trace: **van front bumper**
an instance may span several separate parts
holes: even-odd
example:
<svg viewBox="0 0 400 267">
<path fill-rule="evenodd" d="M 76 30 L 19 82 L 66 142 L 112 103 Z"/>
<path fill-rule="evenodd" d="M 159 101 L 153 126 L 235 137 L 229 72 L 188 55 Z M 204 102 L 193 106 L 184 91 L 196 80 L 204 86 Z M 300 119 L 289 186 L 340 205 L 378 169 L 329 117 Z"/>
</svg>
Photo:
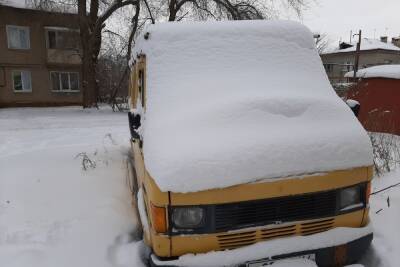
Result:
<svg viewBox="0 0 400 267">
<path fill-rule="evenodd" d="M 311 255 L 319 267 L 340 266 L 355 263 L 360 258 L 370 245 L 373 238 L 373 234 L 369 225 L 361 228 L 337 228 L 326 232 L 303 237 L 292 237 L 276 240 L 283 241 L 278 246 L 274 240 L 262 242 L 268 246 L 259 246 L 257 244 L 242 248 L 225 251 L 221 251 L 195 255 L 186 255 L 173 259 L 159 259 L 156 255 L 152 254 L 150 258 L 150 266 L 166 266 L 170 267 L 185 266 L 225 266 L 229 265 L 242 266 L 263 266 L 255 264 L 259 262 L 269 261 L 306 256 L 307 258 Z M 266 256 L 247 258 L 255 253 L 250 253 L 256 250 L 258 251 L 263 248 Z M 288 248 L 284 244 L 293 247 L 290 243 L 295 244 L 295 246 L 301 248 L 310 247 L 310 249 L 300 249 L 297 251 L 288 252 Z M 348 236 L 346 241 L 346 233 L 340 234 L 340 229 L 344 229 L 348 232 L 352 229 L 358 233 Z M 235 252 L 245 255 L 242 262 L 235 262 L 234 258 L 238 258 Z M 323 244 L 335 244 L 330 246 L 324 246 L 321 248 L 314 248 L 319 241 Z M 287 252 L 286 253 L 279 253 L 279 250 Z M 271 250 L 275 252 L 271 256 Z M 335 243 L 335 239 L 340 241 Z M 338 238 L 339 234 L 343 236 Z"/>
</svg>

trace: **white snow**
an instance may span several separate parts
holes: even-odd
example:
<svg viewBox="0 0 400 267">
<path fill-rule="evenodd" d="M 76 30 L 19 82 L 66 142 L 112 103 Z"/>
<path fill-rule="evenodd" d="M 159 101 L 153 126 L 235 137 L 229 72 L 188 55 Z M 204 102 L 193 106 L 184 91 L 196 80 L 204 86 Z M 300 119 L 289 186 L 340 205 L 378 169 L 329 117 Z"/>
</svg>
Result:
<svg viewBox="0 0 400 267">
<path fill-rule="evenodd" d="M 369 38 L 362 38 L 361 43 L 360 50 L 364 51 L 369 50 L 374 50 L 379 49 L 396 51 L 400 51 L 400 48 L 389 42 L 386 43 L 381 41 L 381 40 Z M 336 49 L 332 51 L 323 54 L 339 53 L 348 52 L 355 52 L 357 43 L 353 43 L 353 46 L 345 49 Z"/>
<path fill-rule="evenodd" d="M 352 108 L 358 105 L 359 105 L 361 104 L 357 101 L 352 99 L 347 99 L 346 102 L 348 106 Z"/>
<path fill-rule="evenodd" d="M 132 242 L 129 233 L 136 228 L 136 216 L 130 206 L 130 194 L 125 182 L 125 154 L 129 148 L 126 114 L 113 113 L 108 110 L 83 110 L 71 106 L 70 108 L 18 109 L 0 109 L 0 266 L 11 267 L 115 266 L 119 267 L 144 266 L 143 259 L 148 257 L 149 249 L 141 242 Z M 400 218 L 400 185 L 370 197 L 370 202 L 372 223 L 374 231 L 374 239 L 372 245 L 360 263 L 367 267 L 397 267 L 400 260 L 400 235 L 398 229 Z M 374 177 L 372 191 L 374 192 L 400 182 L 400 168 L 381 177 Z M 81 161 L 74 156 L 83 151 L 97 163 L 95 169 L 85 171 L 81 170 Z M 299 260 L 289 259 L 276 266 L 300 267 Z M 342 231 L 338 238 L 342 236 L 350 237 Z M 316 266 L 310 261 L 306 267 Z M 233 257 L 230 253 L 225 256 Z M 353 266 L 362 267 L 358 264 Z"/>
<path fill-rule="evenodd" d="M 359 69 L 356 74 L 357 78 L 383 78 L 396 79 L 400 79 L 400 65 L 378 65 L 380 66 L 375 66 L 362 69 Z M 352 71 L 345 74 L 346 79 L 347 78 L 352 78 L 354 75 L 354 71 Z"/>
<path fill-rule="evenodd" d="M 146 112 L 143 124 L 144 158 L 147 169 L 162 191 L 187 192 L 219 188 L 266 179 L 306 174 L 371 165 L 372 161 L 370 142 L 366 133 L 345 103 L 336 95 L 327 78 L 310 31 L 300 24 L 288 21 L 242 21 L 236 22 L 164 23 L 149 26 L 144 32 L 150 32 L 148 41 L 140 37 L 133 53 L 146 53 L 147 67 Z"/>
<path fill-rule="evenodd" d="M 129 149 L 129 136 L 126 114 L 114 113 L 109 109 L 91 110 L 83 110 L 77 107 L 67 108 L 40 108 L 0 109 L 0 267 L 82 267 L 141 266 L 141 255 L 146 251 L 141 243 L 130 242 L 131 234 L 136 228 L 136 218 L 131 204 L 131 197 L 126 182 L 126 155 Z M 82 169 L 82 157 L 77 155 L 83 152 L 95 163 L 95 168 Z"/>
<path fill-rule="evenodd" d="M 395 267 L 399 266 L 400 258 L 400 233 L 399 229 L 400 213 L 400 186 L 397 186 L 380 193 L 371 196 L 370 201 L 371 212 L 370 213 L 374 230 L 374 237 L 371 248 L 365 255 L 361 263 L 368 267 L 382 266 L 383 267 Z M 397 169 L 380 177 L 376 177 L 373 181 L 372 192 L 374 192 L 385 188 L 389 186 L 400 182 L 400 170 L 398 167 Z"/>
<path fill-rule="evenodd" d="M 370 225 L 368 225 L 362 228 L 350 228 L 340 227 L 324 232 L 308 236 L 299 236 L 275 239 L 258 243 L 237 249 L 221 251 L 215 251 L 198 255 L 188 254 L 184 255 L 175 260 L 164 262 L 172 265 L 181 266 L 228 266 L 238 264 L 256 259 L 268 258 L 276 255 L 287 254 L 300 251 L 317 249 L 319 248 L 330 247 L 346 243 L 353 240 L 360 238 L 372 232 Z M 156 263 L 159 262 L 154 256 L 152 256 Z"/>
<path fill-rule="evenodd" d="M 0 0 L 0 5 L 11 6 L 11 7 L 22 8 L 26 8 L 26 4 L 25 0 Z"/>
</svg>

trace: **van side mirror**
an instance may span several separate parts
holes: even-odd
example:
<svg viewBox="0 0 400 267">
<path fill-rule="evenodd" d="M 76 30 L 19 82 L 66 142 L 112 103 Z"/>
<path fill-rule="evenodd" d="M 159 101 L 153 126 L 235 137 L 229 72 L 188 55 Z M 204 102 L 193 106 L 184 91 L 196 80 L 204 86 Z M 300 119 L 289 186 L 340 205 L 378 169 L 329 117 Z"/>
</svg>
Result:
<svg viewBox="0 0 400 267">
<path fill-rule="evenodd" d="M 360 107 L 360 103 L 358 101 L 350 99 L 348 99 L 347 101 L 346 99 L 346 104 L 348 105 L 355 115 L 357 118 L 359 113 Z"/>
<path fill-rule="evenodd" d="M 135 114 L 131 112 L 129 112 L 128 115 L 129 126 L 131 137 L 134 139 L 140 139 L 140 137 L 136 130 L 141 126 L 141 117 L 139 114 Z"/>
</svg>

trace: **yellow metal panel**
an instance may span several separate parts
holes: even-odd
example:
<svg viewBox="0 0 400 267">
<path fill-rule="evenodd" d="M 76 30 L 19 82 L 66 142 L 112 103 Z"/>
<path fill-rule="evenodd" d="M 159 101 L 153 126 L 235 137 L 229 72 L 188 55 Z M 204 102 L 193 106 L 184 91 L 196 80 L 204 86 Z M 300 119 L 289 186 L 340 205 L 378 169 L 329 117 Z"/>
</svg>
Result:
<svg viewBox="0 0 400 267">
<path fill-rule="evenodd" d="M 153 231 L 151 231 L 152 247 L 154 253 L 160 257 L 168 257 L 172 256 L 170 252 L 170 239 L 169 237 L 165 235 L 157 234 Z"/>
<path fill-rule="evenodd" d="M 269 180 L 264 182 L 243 184 L 226 188 L 189 193 L 171 193 L 171 205 L 189 205 L 212 204 L 238 202 L 243 201 L 269 198 L 316 192 L 330 190 L 348 186 L 364 182 L 370 179 L 368 171 L 370 167 L 361 167 L 354 169 L 335 171 L 324 174 L 307 176 L 303 177 L 282 179 L 274 181 Z"/>
</svg>

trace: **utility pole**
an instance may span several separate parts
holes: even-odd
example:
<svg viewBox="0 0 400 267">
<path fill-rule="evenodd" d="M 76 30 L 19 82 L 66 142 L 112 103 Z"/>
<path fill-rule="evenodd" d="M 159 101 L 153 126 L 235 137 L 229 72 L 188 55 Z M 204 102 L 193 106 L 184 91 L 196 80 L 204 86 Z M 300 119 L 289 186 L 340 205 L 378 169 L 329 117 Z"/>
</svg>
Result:
<svg viewBox="0 0 400 267">
<path fill-rule="evenodd" d="M 358 70 L 359 64 L 360 51 L 361 41 L 361 37 L 362 33 L 360 29 L 359 32 L 359 33 L 353 35 L 358 35 L 359 39 L 357 44 L 355 56 L 354 68 L 353 73 L 354 71 L 353 77 L 354 81 L 356 79 L 356 75 Z"/>
</svg>

